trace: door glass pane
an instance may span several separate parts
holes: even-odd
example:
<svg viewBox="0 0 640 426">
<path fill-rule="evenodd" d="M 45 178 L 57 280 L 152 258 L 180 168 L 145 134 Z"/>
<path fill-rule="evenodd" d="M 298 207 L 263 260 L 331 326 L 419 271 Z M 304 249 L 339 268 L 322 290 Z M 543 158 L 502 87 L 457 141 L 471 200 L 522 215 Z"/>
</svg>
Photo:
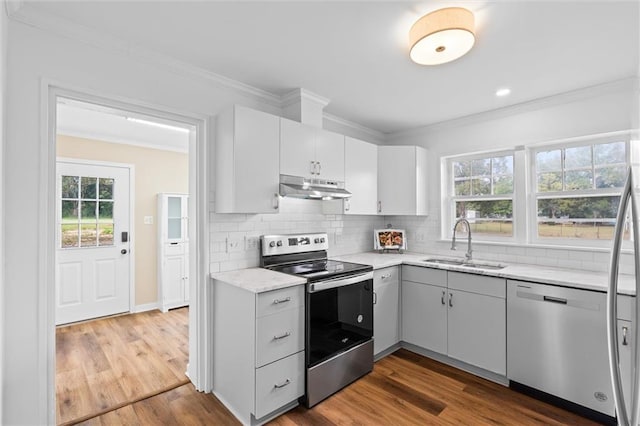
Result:
<svg viewBox="0 0 640 426">
<path fill-rule="evenodd" d="M 62 176 L 61 183 L 61 196 L 63 199 L 68 198 L 78 198 L 78 192 L 79 176 Z"/>
<path fill-rule="evenodd" d="M 86 222 L 87 220 L 96 219 L 96 210 L 97 202 L 93 201 L 86 201 L 82 200 L 81 203 L 81 220 Z"/>
<path fill-rule="evenodd" d="M 181 207 L 181 198 L 179 197 L 168 197 L 168 217 L 171 218 L 180 218 L 182 214 Z"/>
<path fill-rule="evenodd" d="M 78 222 L 78 201 L 63 200 L 61 203 L 61 214 L 62 222 Z"/>
<path fill-rule="evenodd" d="M 113 223 L 99 223 L 99 238 L 98 245 L 103 246 L 114 245 L 113 236 L 114 227 Z"/>
<path fill-rule="evenodd" d="M 63 248 L 78 247 L 79 241 L 78 223 L 63 223 L 61 226 L 61 247 Z"/>
<path fill-rule="evenodd" d="M 113 200 L 113 191 L 114 179 L 108 178 L 99 178 L 99 198 L 103 200 Z"/>
<path fill-rule="evenodd" d="M 97 178 L 91 177 L 81 177 L 81 198 L 86 199 L 96 199 Z"/>
<path fill-rule="evenodd" d="M 177 239 L 181 238 L 181 219 L 179 218 L 169 218 L 168 221 L 168 238 L 171 239 Z"/>
<path fill-rule="evenodd" d="M 104 221 L 106 219 L 113 219 L 113 202 L 107 201 L 100 201 L 99 204 L 99 217 L 100 221 Z"/>
<path fill-rule="evenodd" d="M 80 226 L 81 230 L 80 245 L 84 247 L 91 246 L 97 246 L 97 222 L 91 223 L 82 223 Z"/>
</svg>

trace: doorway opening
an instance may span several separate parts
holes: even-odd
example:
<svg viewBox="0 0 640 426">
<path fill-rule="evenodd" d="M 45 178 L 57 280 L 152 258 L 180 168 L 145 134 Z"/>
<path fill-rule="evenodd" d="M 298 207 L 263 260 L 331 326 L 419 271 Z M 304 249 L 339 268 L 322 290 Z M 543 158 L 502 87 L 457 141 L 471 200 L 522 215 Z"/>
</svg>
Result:
<svg viewBox="0 0 640 426">
<path fill-rule="evenodd" d="M 50 211 L 54 215 L 55 253 L 55 289 L 53 293 L 55 326 L 55 418 L 57 424 L 81 421 L 188 382 L 190 302 L 189 275 L 196 262 L 189 259 L 190 248 L 190 214 L 196 211 L 188 196 L 191 188 L 195 187 L 192 152 L 197 136 L 197 126 L 191 123 L 106 104 L 62 96 L 55 96 L 55 208 Z M 177 213 L 175 199 L 180 199 Z"/>
</svg>

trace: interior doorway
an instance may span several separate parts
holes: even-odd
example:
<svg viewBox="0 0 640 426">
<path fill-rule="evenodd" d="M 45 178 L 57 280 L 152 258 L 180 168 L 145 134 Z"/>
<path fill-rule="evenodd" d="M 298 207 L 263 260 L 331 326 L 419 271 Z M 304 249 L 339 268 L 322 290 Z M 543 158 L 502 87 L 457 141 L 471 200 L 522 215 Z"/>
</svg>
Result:
<svg viewBox="0 0 640 426">
<path fill-rule="evenodd" d="M 65 358 L 53 363 L 66 371 L 57 381 L 64 384 L 56 387 L 59 400 L 54 405 L 58 414 L 55 420 L 64 423 L 113 408 L 188 381 L 185 353 L 189 353 L 189 338 L 182 321 L 192 318 L 188 308 L 172 315 L 152 312 L 162 307 L 162 295 L 177 293 L 162 290 L 160 250 L 163 220 L 159 201 L 164 193 L 181 193 L 186 196 L 191 188 L 196 186 L 190 166 L 194 163 L 190 150 L 198 139 L 196 125 L 114 106 L 59 96 L 55 100 L 56 193 L 55 202 L 55 281 L 53 296 L 55 303 L 54 324 L 71 324 L 55 331 L 56 343 L 65 346 L 56 353 Z M 150 356 L 150 351 L 158 350 L 143 336 L 166 330 L 173 324 L 183 339 L 171 358 Z M 136 381 L 130 387 L 106 393 L 102 389 L 117 389 L 122 378 L 131 376 L 133 371 L 148 371 L 148 379 L 136 373 Z M 113 351 L 117 340 L 137 349 L 126 358 L 122 350 Z M 136 364 L 134 358 L 156 359 L 156 365 Z M 183 258 L 185 277 L 196 263 Z M 104 341 L 101 334 L 123 332 L 121 340 L 114 336 Z M 182 292 L 188 306 L 189 286 L 183 282 Z M 59 410 L 70 407 L 71 418 L 61 417 Z M 183 219 L 196 209 L 185 204 Z M 135 314 L 131 318 L 107 317 L 115 314 Z M 135 331 L 118 325 L 130 323 Z M 155 329 L 149 322 L 163 323 Z M 92 397 L 82 396 L 88 388 Z M 143 322 L 133 327 L 133 320 Z M 185 239 L 186 253 L 190 243 Z M 194 229 L 199 221 L 193 220 Z"/>
</svg>

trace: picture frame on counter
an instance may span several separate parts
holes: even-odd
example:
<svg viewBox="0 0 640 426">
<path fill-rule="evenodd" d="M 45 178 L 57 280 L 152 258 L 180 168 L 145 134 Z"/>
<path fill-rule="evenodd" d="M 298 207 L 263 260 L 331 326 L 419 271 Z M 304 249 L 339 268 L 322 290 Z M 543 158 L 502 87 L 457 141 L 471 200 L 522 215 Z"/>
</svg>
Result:
<svg viewBox="0 0 640 426">
<path fill-rule="evenodd" d="M 396 251 L 401 252 L 406 250 L 406 231 L 403 229 L 376 229 L 374 232 L 374 249 L 381 252 L 388 251 Z"/>
</svg>

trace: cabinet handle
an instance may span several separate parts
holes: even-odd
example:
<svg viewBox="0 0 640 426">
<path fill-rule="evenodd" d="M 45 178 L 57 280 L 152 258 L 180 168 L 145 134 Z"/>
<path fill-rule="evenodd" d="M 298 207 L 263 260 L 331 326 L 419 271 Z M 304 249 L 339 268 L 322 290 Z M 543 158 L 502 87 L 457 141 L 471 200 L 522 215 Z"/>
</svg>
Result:
<svg viewBox="0 0 640 426">
<path fill-rule="evenodd" d="M 321 163 L 319 162 L 317 162 L 318 172 L 317 170 L 317 175 L 320 175 L 321 173 Z"/>
<path fill-rule="evenodd" d="M 283 388 L 291 383 L 290 379 L 286 379 L 282 384 L 274 384 L 274 388 L 277 389 Z"/>
<path fill-rule="evenodd" d="M 316 175 L 315 168 L 316 170 L 316 165 L 315 161 L 311 161 L 310 164 L 310 174 L 314 175 L 315 173 Z"/>
<path fill-rule="evenodd" d="M 277 335 L 272 338 L 275 340 L 280 340 L 290 336 L 291 334 L 290 332 L 286 332 L 280 335 Z"/>
<path fill-rule="evenodd" d="M 557 303 L 562 304 L 567 304 L 567 299 L 560 298 L 548 296 L 543 296 L 543 300 L 549 302 Z"/>
<path fill-rule="evenodd" d="M 349 199 L 346 199 L 345 202 L 345 211 L 349 211 L 350 209 L 350 203 Z"/>
<path fill-rule="evenodd" d="M 446 292 L 444 291 L 442 291 L 441 302 L 442 305 L 445 305 L 446 304 L 445 299 Z"/>
<path fill-rule="evenodd" d="M 452 298 L 453 300 L 453 294 L 451 293 L 449 293 L 449 306 L 452 307 L 453 307 L 453 303 Z"/>
<path fill-rule="evenodd" d="M 627 336 L 628 327 L 622 327 L 623 340 L 622 343 L 623 346 L 627 346 L 628 345 Z"/>
<path fill-rule="evenodd" d="M 285 297 L 287 298 L 279 299 L 274 299 L 273 304 L 277 304 L 284 303 L 291 301 L 291 297 Z"/>
<path fill-rule="evenodd" d="M 374 305 L 377 304 L 377 293 L 375 292 L 373 292 L 373 303 Z"/>
<path fill-rule="evenodd" d="M 279 194 L 277 193 L 274 194 L 273 203 L 273 207 L 275 210 L 279 209 Z"/>
<path fill-rule="evenodd" d="M 381 201 L 378 201 L 378 213 L 381 213 L 382 210 L 381 205 Z"/>
</svg>

